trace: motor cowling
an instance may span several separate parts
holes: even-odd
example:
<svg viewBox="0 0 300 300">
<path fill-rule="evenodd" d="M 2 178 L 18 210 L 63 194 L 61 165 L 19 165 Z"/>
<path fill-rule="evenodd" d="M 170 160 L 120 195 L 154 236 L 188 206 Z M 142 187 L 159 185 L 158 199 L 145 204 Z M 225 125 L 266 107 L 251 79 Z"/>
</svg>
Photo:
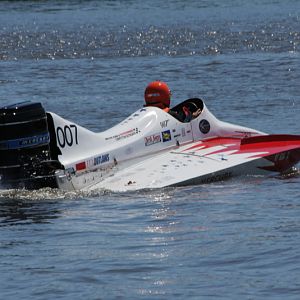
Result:
<svg viewBox="0 0 300 300">
<path fill-rule="evenodd" d="M 52 159 L 51 152 L 51 136 L 48 126 L 47 115 L 41 103 L 24 102 L 0 108 L 0 188 L 22 188 L 33 189 L 45 187 L 56 187 L 56 181 L 54 177 L 54 173 L 59 162 Z"/>
</svg>

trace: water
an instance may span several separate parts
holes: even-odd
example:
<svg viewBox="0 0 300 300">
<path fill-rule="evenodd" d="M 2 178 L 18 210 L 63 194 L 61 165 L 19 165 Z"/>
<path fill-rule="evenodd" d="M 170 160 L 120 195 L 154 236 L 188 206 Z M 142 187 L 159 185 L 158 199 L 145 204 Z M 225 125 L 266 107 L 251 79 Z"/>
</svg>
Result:
<svg viewBox="0 0 300 300">
<path fill-rule="evenodd" d="M 142 105 L 144 88 L 152 80 L 159 79 L 167 81 L 173 92 L 173 105 L 189 97 L 202 97 L 211 111 L 220 119 L 272 133 L 286 133 L 299 134 L 298 118 L 300 107 L 299 91 L 300 1 L 244 1 L 240 0 L 188 1 L 171 0 L 167 1 L 74 1 L 65 2 L 57 1 L 0 1 L 0 106 L 26 100 L 41 101 L 46 108 L 95 131 L 105 130 L 123 119 Z M 0 299 L 7 299 L 295 299 L 299 299 L 300 291 L 299 239 L 300 217 L 300 177 L 286 178 L 246 177 L 212 184 L 134 193 L 112 193 L 105 191 L 89 193 L 66 193 L 52 190 L 28 191 L 1 191 L 0 198 Z"/>
</svg>

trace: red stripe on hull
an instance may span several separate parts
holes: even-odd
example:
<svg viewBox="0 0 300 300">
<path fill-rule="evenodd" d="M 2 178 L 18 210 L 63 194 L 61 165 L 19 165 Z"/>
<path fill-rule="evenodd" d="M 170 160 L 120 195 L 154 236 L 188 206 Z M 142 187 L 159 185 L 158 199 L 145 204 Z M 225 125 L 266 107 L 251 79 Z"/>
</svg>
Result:
<svg viewBox="0 0 300 300">
<path fill-rule="evenodd" d="M 294 143 L 300 145 L 300 136 L 298 135 L 283 135 L 285 134 L 279 135 L 274 135 L 263 135 L 251 137 L 243 138 L 241 141 L 241 147 L 242 145 L 251 144 L 255 144 L 269 142 L 267 143 L 271 142 L 275 143 L 278 142 L 281 144 L 286 143 L 290 143 L 288 144 Z"/>
</svg>

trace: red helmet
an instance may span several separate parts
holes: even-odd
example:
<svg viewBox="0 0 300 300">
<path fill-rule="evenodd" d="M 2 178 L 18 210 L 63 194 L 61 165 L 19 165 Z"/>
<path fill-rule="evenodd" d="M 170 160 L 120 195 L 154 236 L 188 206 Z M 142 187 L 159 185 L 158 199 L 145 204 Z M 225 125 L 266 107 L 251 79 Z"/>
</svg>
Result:
<svg viewBox="0 0 300 300">
<path fill-rule="evenodd" d="M 170 100 L 171 92 L 167 84 L 161 81 L 155 81 L 153 82 L 152 82 L 146 87 L 145 92 L 145 98 L 146 106 L 155 106 L 163 109 L 170 106 Z"/>
</svg>

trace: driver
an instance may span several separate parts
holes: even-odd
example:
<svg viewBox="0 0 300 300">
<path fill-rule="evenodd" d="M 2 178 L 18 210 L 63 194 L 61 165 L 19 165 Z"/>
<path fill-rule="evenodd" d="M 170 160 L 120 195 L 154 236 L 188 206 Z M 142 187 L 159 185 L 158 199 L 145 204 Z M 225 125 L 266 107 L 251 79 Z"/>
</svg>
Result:
<svg viewBox="0 0 300 300">
<path fill-rule="evenodd" d="M 145 106 L 154 106 L 162 109 L 170 114 L 177 119 L 182 122 L 189 122 L 193 118 L 197 117 L 201 112 L 200 108 L 192 114 L 187 107 L 183 107 L 183 113 L 180 114 L 176 112 L 171 110 L 170 107 L 171 92 L 168 86 L 165 82 L 159 81 L 152 82 L 146 87 L 144 96 L 145 98 Z"/>
</svg>

